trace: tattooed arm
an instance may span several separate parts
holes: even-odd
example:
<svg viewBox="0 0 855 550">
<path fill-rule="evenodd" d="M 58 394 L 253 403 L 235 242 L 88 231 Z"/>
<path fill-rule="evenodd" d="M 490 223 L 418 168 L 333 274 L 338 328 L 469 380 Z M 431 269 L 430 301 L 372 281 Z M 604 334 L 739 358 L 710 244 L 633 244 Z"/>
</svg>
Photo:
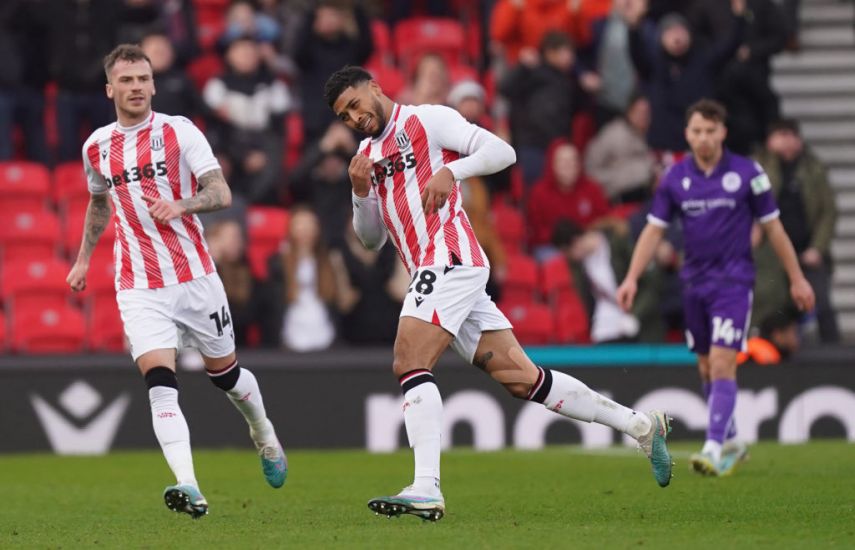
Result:
<svg viewBox="0 0 855 550">
<path fill-rule="evenodd" d="M 200 189 L 195 196 L 177 201 L 170 201 L 147 196 L 142 197 L 149 206 L 149 213 L 156 222 L 166 224 L 173 219 L 178 218 L 185 214 L 190 214 L 215 211 L 227 208 L 231 205 L 231 192 L 220 169 L 214 169 L 203 174 L 199 179 Z"/>
<path fill-rule="evenodd" d="M 92 193 L 90 198 L 85 217 L 83 238 L 77 259 L 66 279 L 73 291 L 83 291 L 86 286 L 86 276 L 89 266 L 89 262 L 96 246 L 107 225 L 110 221 L 111 211 L 107 193 Z"/>
</svg>

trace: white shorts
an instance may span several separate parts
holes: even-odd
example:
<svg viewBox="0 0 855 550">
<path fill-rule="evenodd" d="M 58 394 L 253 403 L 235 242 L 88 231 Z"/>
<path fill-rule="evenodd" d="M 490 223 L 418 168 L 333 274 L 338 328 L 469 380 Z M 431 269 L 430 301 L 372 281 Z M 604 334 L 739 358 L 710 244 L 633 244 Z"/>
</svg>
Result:
<svg viewBox="0 0 855 550">
<path fill-rule="evenodd" d="M 230 312 L 224 288 L 217 273 L 212 273 L 187 282 L 156 289 L 132 289 L 122 290 L 117 293 L 117 300 L 134 362 L 143 354 L 152 350 L 188 347 L 195 347 L 205 356 L 213 358 L 225 357 L 235 350 L 233 329 Z"/>
<path fill-rule="evenodd" d="M 480 340 L 483 331 L 511 329 L 513 325 L 497 307 L 485 290 L 485 286 L 489 276 L 489 269 L 482 267 L 460 266 L 438 266 L 421 268 L 416 271 L 402 307 L 401 317 L 408 316 L 417 318 L 440 326 L 455 337 L 451 347 L 468 362 L 471 363 Z"/>
</svg>

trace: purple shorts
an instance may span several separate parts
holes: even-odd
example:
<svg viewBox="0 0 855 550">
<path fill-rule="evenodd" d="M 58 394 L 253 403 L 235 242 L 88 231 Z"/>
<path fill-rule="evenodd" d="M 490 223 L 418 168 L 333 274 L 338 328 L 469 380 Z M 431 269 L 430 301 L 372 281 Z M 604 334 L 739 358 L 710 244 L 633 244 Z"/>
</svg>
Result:
<svg viewBox="0 0 855 550">
<path fill-rule="evenodd" d="M 685 286 L 683 297 L 687 345 L 692 352 L 701 355 L 707 355 L 712 345 L 744 351 L 752 306 L 753 289 L 743 284 L 711 284 Z"/>
</svg>

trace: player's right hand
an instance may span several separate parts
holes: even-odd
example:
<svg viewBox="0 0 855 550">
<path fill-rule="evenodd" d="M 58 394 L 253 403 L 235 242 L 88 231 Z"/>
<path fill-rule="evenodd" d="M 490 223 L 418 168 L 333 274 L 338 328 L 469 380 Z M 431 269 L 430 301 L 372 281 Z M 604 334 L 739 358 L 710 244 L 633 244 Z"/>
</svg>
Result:
<svg viewBox="0 0 855 550">
<path fill-rule="evenodd" d="M 625 279 L 616 292 L 616 299 L 619 305 L 625 312 L 629 312 L 631 310 L 637 291 L 637 283 L 633 280 Z"/>
<path fill-rule="evenodd" d="M 356 154 L 352 159 L 349 167 L 348 172 L 352 185 L 354 194 L 362 198 L 367 197 L 371 188 L 371 176 L 373 169 L 373 163 L 370 158 L 361 154 Z"/>
<path fill-rule="evenodd" d="M 76 262 L 69 273 L 66 280 L 69 285 L 74 292 L 79 292 L 85 290 L 86 286 L 86 276 L 89 266 Z"/>
</svg>

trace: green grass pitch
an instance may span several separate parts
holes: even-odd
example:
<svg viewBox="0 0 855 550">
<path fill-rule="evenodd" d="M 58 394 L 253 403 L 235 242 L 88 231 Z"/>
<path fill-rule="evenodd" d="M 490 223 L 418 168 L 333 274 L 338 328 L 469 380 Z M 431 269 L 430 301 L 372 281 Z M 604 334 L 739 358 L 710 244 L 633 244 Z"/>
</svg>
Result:
<svg viewBox="0 0 855 550">
<path fill-rule="evenodd" d="M 574 447 L 555 447 L 536 452 L 476 453 L 464 450 L 446 453 L 443 460 L 443 488 L 448 508 L 446 518 L 434 524 L 409 516 L 391 520 L 373 515 L 365 504 L 370 497 L 395 492 L 408 483 L 412 465 L 411 454 L 371 455 L 358 451 L 289 453 L 290 476 L 284 488 L 276 491 L 265 485 L 256 458 L 250 451 L 198 451 L 195 456 L 197 474 L 210 505 L 210 515 L 198 520 L 166 510 L 160 492 L 172 478 L 159 452 L 116 453 L 100 458 L 73 458 L 44 455 L 0 455 L 0 548 L 467 548 L 712 548 L 730 550 L 742 548 L 855 548 L 855 444 L 827 440 L 797 447 L 762 443 L 751 447 L 752 459 L 730 478 L 704 479 L 688 471 L 687 456 L 696 446 L 675 445 L 676 474 L 670 487 L 661 490 L 652 478 L 647 461 L 639 454 L 622 448 L 590 453 Z"/>
</svg>

